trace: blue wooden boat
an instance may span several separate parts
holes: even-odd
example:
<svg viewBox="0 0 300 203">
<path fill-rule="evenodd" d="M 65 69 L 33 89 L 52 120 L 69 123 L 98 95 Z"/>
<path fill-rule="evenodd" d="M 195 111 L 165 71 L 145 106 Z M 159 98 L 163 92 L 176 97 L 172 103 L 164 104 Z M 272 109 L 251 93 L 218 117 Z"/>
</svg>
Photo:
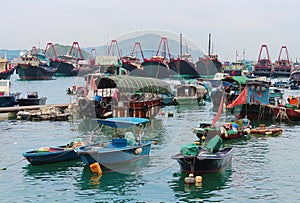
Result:
<svg viewBox="0 0 300 203">
<path fill-rule="evenodd" d="M 188 149 L 183 146 L 180 151 L 180 153 L 171 157 L 173 159 L 177 161 L 179 165 L 182 172 L 187 173 L 192 173 L 196 175 L 221 171 L 225 169 L 232 161 L 232 156 L 233 148 L 230 147 L 226 148 L 220 149 L 220 144 L 223 140 L 218 136 L 216 136 L 210 140 L 206 148 L 203 148 L 194 144 L 188 145 Z"/>
<path fill-rule="evenodd" d="M 124 137 L 114 138 L 106 142 L 101 142 L 80 147 L 76 149 L 83 162 L 89 165 L 93 164 L 97 162 L 102 166 L 106 168 L 111 168 L 115 165 L 133 161 L 139 159 L 143 158 L 145 156 L 149 155 L 151 147 L 151 141 L 141 141 L 141 133 L 137 142 L 132 132 L 126 132 Z M 116 118 L 101 119 L 97 119 L 98 123 L 104 125 L 114 128 L 128 128 L 135 125 L 141 125 L 149 122 L 149 119 L 132 117 L 114 117 Z M 144 130 L 144 127 L 141 129 Z"/>
<path fill-rule="evenodd" d="M 75 142 L 75 141 L 70 144 L 53 147 L 42 147 L 36 150 L 29 151 L 25 152 L 22 154 L 27 160 L 29 162 L 33 165 L 37 165 L 53 163 L 54 163 L 73 160 L 80 159 L 79 155 L 77 153 L 74 149 L 82 144 L 81 142 Z"/>
</svg>

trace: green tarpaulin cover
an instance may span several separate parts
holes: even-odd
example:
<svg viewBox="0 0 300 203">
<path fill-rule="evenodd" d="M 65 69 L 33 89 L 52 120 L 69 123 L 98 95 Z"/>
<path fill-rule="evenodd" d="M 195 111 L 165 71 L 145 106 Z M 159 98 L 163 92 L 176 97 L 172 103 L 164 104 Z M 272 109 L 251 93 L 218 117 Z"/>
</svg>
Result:
<svg viewBox="0 0 300 203">
<path fill-rule="evenodd" d="M 185 145 L 181 146 L 180 151 L 181 154 L 185 156 L 197 156 L 199 152 L 199 149 L 197 145 L 193 143 L 188 143 L 190 144 L 183 144 Z"/>
</svg>

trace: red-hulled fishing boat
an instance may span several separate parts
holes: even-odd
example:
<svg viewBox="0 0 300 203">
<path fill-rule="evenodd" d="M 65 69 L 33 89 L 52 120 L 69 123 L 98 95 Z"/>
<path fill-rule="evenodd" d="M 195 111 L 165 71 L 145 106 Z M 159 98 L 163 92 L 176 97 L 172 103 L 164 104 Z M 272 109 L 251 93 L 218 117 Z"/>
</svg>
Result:
<svg viewBox="0 0 300 203">
<path fill-rule="evenodd" d="M 279 56 L 277 61 L 275 63 L 273 69 L 273 77 L 289 77 L 291 73 L 292 66 L 290 60 L 289 61 L 288 51 L 286 46 L 282 46 L 280 50 Z M 287 57 L 283 59 L 281 56 L 284 49 Z"/>
<path fill-rule="evenodd" d="M 270 59 L 267 45 L 263 44 L 261 47 L 259 55 L 258 60 L 254 67 L 253 74 L 256 76 L 263 76 L 270 77 L 272 74 L 272 64 Z M 262 52 L 265 48 L 266 52 L 267 58 L 262 58 Z"/>
</svg>

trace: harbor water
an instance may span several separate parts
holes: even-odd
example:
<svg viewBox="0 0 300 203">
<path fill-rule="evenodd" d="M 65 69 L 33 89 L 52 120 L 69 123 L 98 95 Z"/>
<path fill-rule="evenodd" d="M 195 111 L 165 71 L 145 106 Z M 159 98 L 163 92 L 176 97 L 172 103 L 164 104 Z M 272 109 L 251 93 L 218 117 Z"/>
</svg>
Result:
<svg viewBox="0 0 300 203">
<path fill-rule="evenodd" d="M 59 145 L 67 143 L 77 138 L 90 139 L 91 131 L 95 129 L 94 124 L 89 121 L 78 120 L 53 122 L 49 121 L 38 122 L 14 120 L 0 120 L 0 202 L 7 202 L 300 202 L 300 196 L 299 148 L 300 138 L 300 125 L 279 123 L 283 130 L 283 134 L 278 137 L 249 137 L 223 143 L 234 148 L 232 163 L 224 171 L 210 174 L 204 174 L 202 185 L 198 186 L 188 186 L 184 184 L 184 178 L 188 175 L 180 173 L 179 165 L 170 157 L 180 151 L 180 145 L 198 140 L 191 130 L 202 122 L 211 123 L 215 114 L 212 110 L 212 104 L 208 102 L 206 106 L 200 107 L 167 106 L 162 109 L 163 115 L 159 115 L 151 121 L 151 124 L 145 133 L 144 139 L 153 140 L 156 144 L 152 145 L 150 156 L 130 164 L 129 168 L 124 166 L 114 170 L 105 170 L 102 176 L 95 175 L 80 160 L 56 164 L 33 166 L 21 157 L 23 152 L 42 147 Z M 73 98 L 66 94 L 66 89 L 72 85 L 83 83 L 83 79 L 74 77 L 61 77 L 46 81 L 20 81 L 14 74 L 11 80 L 12 86 L 12 92 L 21 92 L 24 97 L 28 91 L 38 91 L 39 96 L 47 96 L 47 104 L 54 104 L 69 103 Z M 92 139 L 100 139 L 95 131 Z M 173 112 L 173 117 L 167 114 Z M 221 120 L 226 118 L 222 115 Z"/>
</svg>

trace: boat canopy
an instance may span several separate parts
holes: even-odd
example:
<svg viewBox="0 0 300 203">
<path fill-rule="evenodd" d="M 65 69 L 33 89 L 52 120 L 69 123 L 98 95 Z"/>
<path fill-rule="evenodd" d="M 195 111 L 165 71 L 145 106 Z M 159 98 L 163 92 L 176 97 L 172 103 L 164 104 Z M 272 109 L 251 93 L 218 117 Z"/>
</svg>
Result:
<svg viewBox="0 0 300 203">
<path fill-rule="evenodd" d="M 135 125 L 142 124 L 149 122 L 149 119 L 144 118 L 132 117 L 113 117 L 115 118 L 101 119 L 97 119 L 97 121 L 100 125 L 101 124 L 114 128 L 128 128 Z"/>
<path fill-rule="evenodd" d="M 95 79 L 95 83 L 97 84 L 97 89 L 113 88 L 117 88 L 118 90 L 122 92 L 133 93 L 141 92 L 146 93 L 152 93 L 167 94 L 172 92 L 168 83 L 158 79 L 153 78 L 137 77 L 129 76 L 125 76 L 119 75 L 121 76 L 114 76 L 100 77 Z"/>
<path fill-rule="evenodd" d="M 231 77 L 227 77 L 221 80 L 224 81 L 231 82 L 231 83 L 235 81 L 236 82 L 241 85 L 245 85 L 247 80 L 249 80 L 249 78 L 245 76 L 229 76 Z"/>
</svg>

